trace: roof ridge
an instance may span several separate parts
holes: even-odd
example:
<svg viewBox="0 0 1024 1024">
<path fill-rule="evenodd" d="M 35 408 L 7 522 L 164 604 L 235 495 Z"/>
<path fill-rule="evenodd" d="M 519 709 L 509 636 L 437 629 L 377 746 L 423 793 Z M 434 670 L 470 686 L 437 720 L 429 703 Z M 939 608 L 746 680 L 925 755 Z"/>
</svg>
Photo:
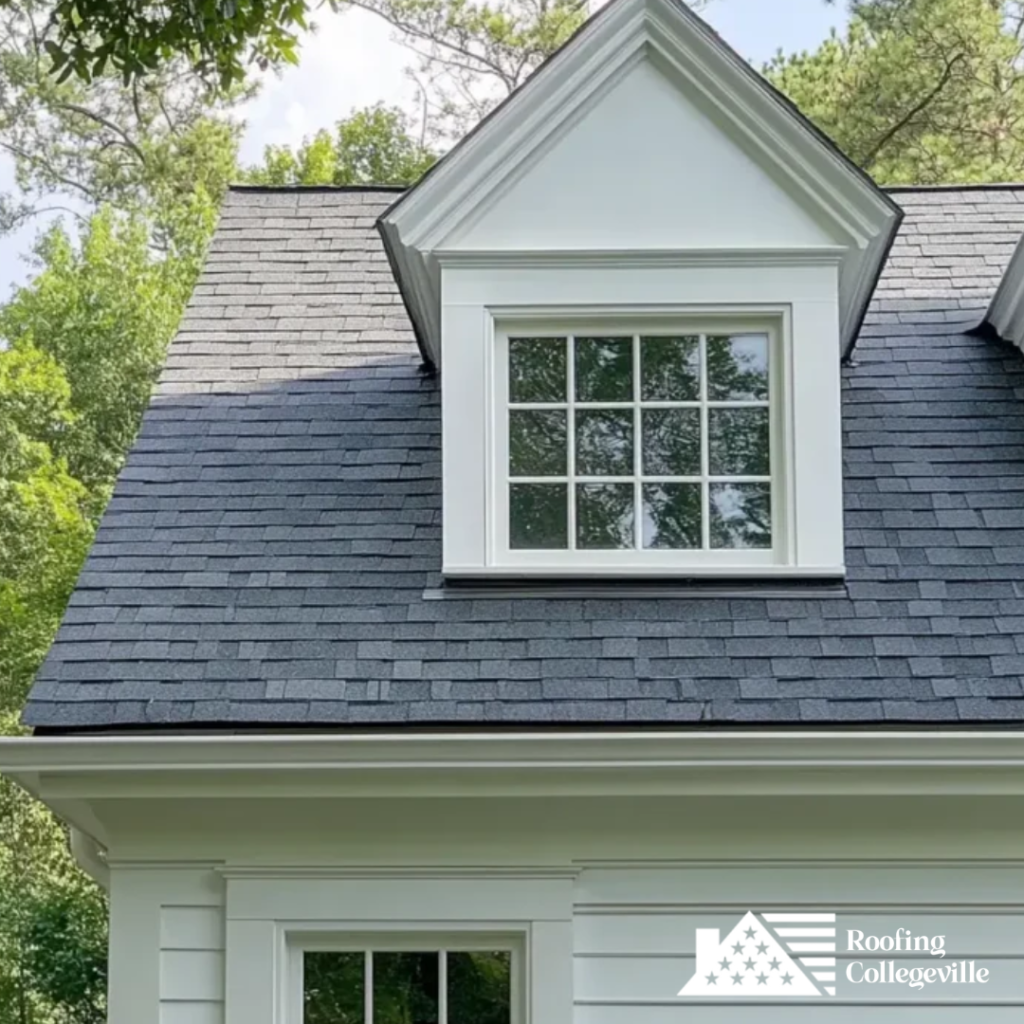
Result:
<svg viewBox="0 0 1024 1024">
<path fill-rule="evenodd" d="M 881 188 L 888 193 L 897 192 L 922 193 L 937 192 L 980 192 L 993 191 L 1024 190 L 1024 182 L 999 182 L 997 183 L 970 183 L 958 184 L 954 183 L 907 185 L 882 185 Z"/>
<path fill-rule="evenodd" d="M 411 186 L 403 185 L 368 184 L 348 185 L 307 185 L 301 184 L 279 185 L 270 185 L 239 183 L 231 183 L 228 187 L 229 191 L 245 193 L 277 193 L 300 192 L 314 193 L 318 192 L 333 193 L 370 193 L 377 192 L 400 193 L 406 191 Z"/>
</svg>

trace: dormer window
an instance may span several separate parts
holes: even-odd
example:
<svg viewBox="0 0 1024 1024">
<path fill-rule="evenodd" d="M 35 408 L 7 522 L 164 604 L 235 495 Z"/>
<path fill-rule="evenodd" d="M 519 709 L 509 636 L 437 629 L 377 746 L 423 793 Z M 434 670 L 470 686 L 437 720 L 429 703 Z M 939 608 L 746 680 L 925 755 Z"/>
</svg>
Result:
<svg viewBox="0 0 1024 1024">
<path fill-rule="evenodd" d="M 380 219 L 379 226 L 425 357 L 439 368 L 442 389 L 443 573 L 454 577 L 837 577 L 844 573 L 840 360 L 850 349 L 901 213 L 889 198 L 678 0 L 622 0 L 606 7 Z"/>
<path fill-rule="evenodd" d="M 733 319 L 564 325 L 562 331 L 525 331 L 522 324 L 496 333 L 498 384 L 495 431 L 504 472 L 498 486 L 496 543 L 511 564 L 557 566 L 658 566 L 769 565 L 784 558 L 783 514 L 773 498 L 782 492 L 781 424 L 773 426 L 778 417 L 778 330 L 774 324 Z"/>
</svg>

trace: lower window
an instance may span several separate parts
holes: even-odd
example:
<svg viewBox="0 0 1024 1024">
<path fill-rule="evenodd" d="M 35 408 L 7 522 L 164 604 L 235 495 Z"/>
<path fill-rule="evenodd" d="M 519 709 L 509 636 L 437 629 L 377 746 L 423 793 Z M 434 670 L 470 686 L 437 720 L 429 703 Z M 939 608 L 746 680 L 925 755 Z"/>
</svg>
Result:
<svg viewBox="0 0 1024 1024">
<path fill-rule="evenodd" d="M 307 949 L 302 952 L 302 1024 L 513 1024 L 513 953 L 512 949 L 452 948 L 420 950 L 401 942 L 402 948 L 380 949 Z"/>
</svg>

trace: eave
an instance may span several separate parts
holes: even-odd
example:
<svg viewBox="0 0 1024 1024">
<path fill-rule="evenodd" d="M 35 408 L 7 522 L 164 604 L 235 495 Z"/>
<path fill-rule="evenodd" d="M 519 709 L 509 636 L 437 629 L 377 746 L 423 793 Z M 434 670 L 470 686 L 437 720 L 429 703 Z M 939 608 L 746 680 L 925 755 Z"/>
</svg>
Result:
<svg viewBox="0 0 1024 1024">
<path fill-rule="evenodd" d="M 794 731 L 553 731 L 543 732 L 472 732 L 258 735 L 38 737 L 0 739 L 0 769 L 53 807 L 98 798 L 206 799 L 242 797 L 447 797 L 661 795 L 1024 795 L 1024 731 Z"/>
</svg>

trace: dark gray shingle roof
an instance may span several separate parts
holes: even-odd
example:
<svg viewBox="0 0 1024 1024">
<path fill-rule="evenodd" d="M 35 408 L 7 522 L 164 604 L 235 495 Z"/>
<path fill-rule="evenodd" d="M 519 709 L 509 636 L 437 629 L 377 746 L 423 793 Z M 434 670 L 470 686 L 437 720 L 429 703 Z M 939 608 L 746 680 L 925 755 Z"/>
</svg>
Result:
<svg viewBox="0 0 1024 1024">
<path fill-rule="evenodd" d="M 379 191 L 234 191 L 228 198 L 209 261 L 54 645 L 31 694 L 24 720 L 37 727 L 458 723 L 747 723 L 986 722 L 1024 719 L 1024 357 L 998 341 L 962 333 L 978 324 L 1024 225 L 1024 186 L 982 190 L 895 191 L 907 214 L 844 381 L 848 596 L 496 597 L 433 598 L 440 583 L 439 385 L 420 369 L 418 352 L 373 223 L 394 195 Z"/>
</svg>

